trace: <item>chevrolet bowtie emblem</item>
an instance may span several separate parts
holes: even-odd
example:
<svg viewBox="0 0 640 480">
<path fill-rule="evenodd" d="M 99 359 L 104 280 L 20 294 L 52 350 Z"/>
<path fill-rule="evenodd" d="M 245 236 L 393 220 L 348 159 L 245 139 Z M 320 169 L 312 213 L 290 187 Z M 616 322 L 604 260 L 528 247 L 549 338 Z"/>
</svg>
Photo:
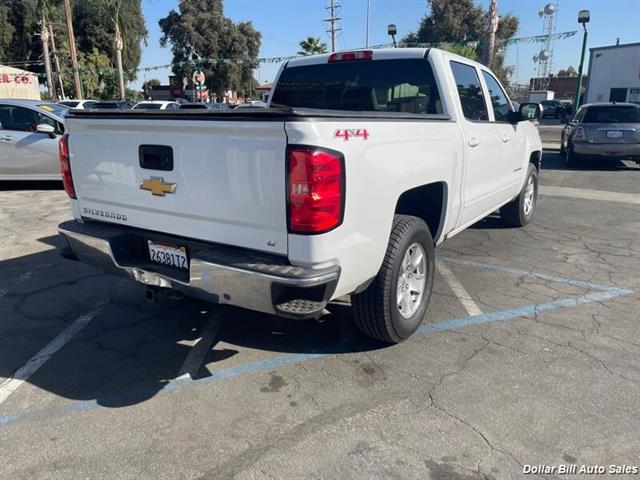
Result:
<svg viewBox="0 0 640 480">
<path fill-rule="evenodd" d="M 166 193 L 175 193 L 177 185 L 176 183 L 170 183 L 164 182 L 163 177 L 152 177 L 147 180 L 143 179 L 139 187 L 144 190 L 149 190 L 153 195 L 160 196 L 165 196 Z"/>
</svg>

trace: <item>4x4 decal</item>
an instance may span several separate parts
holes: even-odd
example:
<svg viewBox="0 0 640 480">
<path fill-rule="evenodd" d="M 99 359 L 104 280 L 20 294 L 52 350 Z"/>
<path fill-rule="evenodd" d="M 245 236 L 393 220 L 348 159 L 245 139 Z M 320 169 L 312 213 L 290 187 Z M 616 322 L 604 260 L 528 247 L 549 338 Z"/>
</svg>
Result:
<svg viewBox="0 0 640 480">
<path fill-rule="evenodd" d="M 368 129 L 337 129 L 334 133 L 334 138 L 343 138 L 344 141 L 348 141 L 351 138 L 361 138 L 366 141 L 369 137 Z"/>
</svg>

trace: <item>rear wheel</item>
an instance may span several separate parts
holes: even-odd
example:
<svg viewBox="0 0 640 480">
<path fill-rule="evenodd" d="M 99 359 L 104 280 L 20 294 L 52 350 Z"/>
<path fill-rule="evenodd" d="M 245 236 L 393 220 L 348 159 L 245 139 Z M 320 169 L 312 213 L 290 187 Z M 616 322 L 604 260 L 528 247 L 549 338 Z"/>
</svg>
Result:
<svg viewBox="0 0 640 480">
<path fill-rule="evenodd" d="M 500 214 L 503 221 L 506 225 L 514 227 L 521 227 L 527 225 L 532 220 L 537 202 L 538 182 L 538 169 L 531 163 L 529 163 L 527 174 L 524 185 L 519 195 L 511 202 L 503 206 L 500 210 Z"/>
<path fill-rule="evenodd" d="M 433 286 L 435 262 L 434 244 L 428 228 L 423 220 L 414 216 L 396 215 L 383 263 L 376 277 L 366 290 L 359 294 L 352 295 L 352 304 L 356 326 L 365 335 L 388 343 L 399 343 L 413 334 L 421 324 L 428 307 Z"/>
<path fill-rule="evenodd" d="M 577 154 L 573 151 L 573 148 L 569 143 L 565 152 L 565 160 L 568 167 L 570 167 L 574 168 L 578 166 L 579 162 L 579 158 Z"/>
</svg>

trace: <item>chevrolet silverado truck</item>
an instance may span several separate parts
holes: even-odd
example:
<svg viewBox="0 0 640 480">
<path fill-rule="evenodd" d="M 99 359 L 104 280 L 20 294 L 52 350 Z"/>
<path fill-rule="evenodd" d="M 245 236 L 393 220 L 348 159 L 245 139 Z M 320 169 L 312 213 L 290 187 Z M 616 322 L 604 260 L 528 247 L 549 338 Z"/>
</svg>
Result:
<svg viewBox="0 0 640 480">
<path fill-rule="evenodd" d="M 62 255 L 144 283 L 149 299 L 165 291 L 286 317 L 319 318 L 330 301 L 350 294 L 355 324 L 364 334 L 388 342 L 400 342 L 415 332 L 425 317 L 434 282 L 435 246 L 498 209 L 506 225 L 523 226 L 530 222 L 535 211 L 542 146 L 533 120 L 541 115 L 538 104 L 523 104 L 515 112 L 503 87 L 487 67 L 439 49 L 408 49 L 354 50 L 287 61 L 279 71 L 266 108 L 219 111 L 199 110 L 177 111 L 71 111 L 67 118 L 68 134 L 60 142 L 61 170 L 75 219 L 61 224 L 58 229 L 68 243 Z"/>
</svg>

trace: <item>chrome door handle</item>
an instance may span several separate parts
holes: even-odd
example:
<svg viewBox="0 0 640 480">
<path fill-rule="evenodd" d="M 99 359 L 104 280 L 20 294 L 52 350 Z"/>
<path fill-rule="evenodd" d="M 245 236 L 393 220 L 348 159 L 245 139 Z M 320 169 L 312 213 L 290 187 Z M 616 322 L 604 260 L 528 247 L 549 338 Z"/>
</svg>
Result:
<svg viewBox="0 0 640 480">
<path fill-rule="evenodd" d="M 2 137 L 2 139 L 3 141 L 10 142 L 14 141 L 14 137 L 9 135 L 6 135 Z"/>
<path fill-rule="evenodd" d="M 470 147 L 474 147 L 478 146 L 481 142 L 480 139 L 479 139 L 475 137 L 470 137 L 468 140 L 468 144 Z"/>
</svg>

